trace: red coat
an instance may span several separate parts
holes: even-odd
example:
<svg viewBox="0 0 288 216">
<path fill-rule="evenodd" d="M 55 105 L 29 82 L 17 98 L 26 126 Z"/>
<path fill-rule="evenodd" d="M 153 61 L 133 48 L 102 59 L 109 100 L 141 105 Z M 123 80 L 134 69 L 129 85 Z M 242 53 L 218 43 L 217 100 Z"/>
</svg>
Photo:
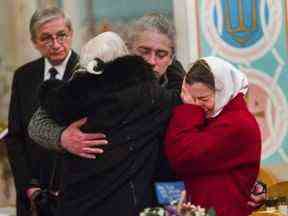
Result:
<svg viewBox="0 0 288 216">
<path fill-rule="evenodd" d="M 247 205 L 250 195 L 251 190 L 257 177 L 259 169 L 261 149 L 261 139 L 259 127 L 255 119 L 248 109 L 242 94 L 239 94 L 227 104 L 219 115 L 213 119 L 205 120 L 205 116 L 204 111 L 200 107 L 188 104 L 184 104 L 176 107 L 173 112 L 168 128 L 165 140 L 166 144 L 165 149 L 168 158 L 173 168 L 180 178 L 184 180 L 185 186 L 191 203 L 199 205 L 206 208 L 213 207 L 216 211 L 218 216 L 242 216 L 249 215 L 251 212 Z"/>
</svg>

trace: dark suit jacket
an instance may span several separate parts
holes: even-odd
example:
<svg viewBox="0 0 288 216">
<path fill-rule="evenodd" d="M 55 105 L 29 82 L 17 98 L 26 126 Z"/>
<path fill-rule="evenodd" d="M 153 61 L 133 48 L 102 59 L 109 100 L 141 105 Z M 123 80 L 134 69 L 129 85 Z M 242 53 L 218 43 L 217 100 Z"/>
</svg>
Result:
<svg viewBox="0 0 288 216">
<path fill-rule="evenodd" d="M 29 207 L 25 193 L 26 189 L 33 185 L 43 187 L 47 186 L 49 182 L 51 172 L 52 172 L 55 155 L 52 153 L 33 142 L 28 136 L 27 127 L 32 116 L 38 107 L 38 89 L 44 78 L 44 58 L 40 58 L 22 66 L 16 70 L 13 78 L 11 98 L 9 112 L 9 120 L 8 124 L 9 132 L 6 140 L 9 159 L 14 177 L 17 194 L 17 215 L 28 215 L 23 212 Z M 78 55 L 73 51 L 67 64 L 63 79 L 66 80 L 70 78 L 74 67 L 75 67 L 78 61 Z M 19 212 L 19 208 L 23 208 L 23 211 Z"/>
</svg>

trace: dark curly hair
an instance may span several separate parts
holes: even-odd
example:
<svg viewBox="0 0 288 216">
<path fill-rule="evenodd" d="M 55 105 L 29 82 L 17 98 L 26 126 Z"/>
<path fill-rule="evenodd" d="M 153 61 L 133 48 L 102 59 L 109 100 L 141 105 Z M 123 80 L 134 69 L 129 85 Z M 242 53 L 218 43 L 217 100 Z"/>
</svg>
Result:
<svg viewBox="0 0 288 216">
<path fill-rule="evenodd" d="M 202 83 L 212 90 L 215 91 L 215 81 L 214 76 L 212 72 L 210 67 L 205 60 L 201 59 L 199 59 L 194 63 L 188 72 L 186 76 L 185 81 L 186 83 L 191 85 L 195 83 Z"/>
</svg>

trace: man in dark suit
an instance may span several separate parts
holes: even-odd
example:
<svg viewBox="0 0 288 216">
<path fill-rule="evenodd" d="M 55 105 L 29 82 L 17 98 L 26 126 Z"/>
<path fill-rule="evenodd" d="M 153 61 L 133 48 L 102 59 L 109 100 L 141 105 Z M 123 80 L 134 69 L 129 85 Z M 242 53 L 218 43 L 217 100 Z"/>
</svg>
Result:
<svg viewBox="0 0 288 216">
<path fill-rule="evenodd" d="M 9 132 L 6 140 L 9 160 L 11 165 L 16 187 L 17 197 L 17 216 L 23 216 L 30 215 L 30 202 L 33 196 L 44 188 L 48 186 L 51 176 L 55 159 L 55 153 L 50 152 L 33 142 L 28 135 L 27 131 L 27 127 L 31 117 L 38 107 L 37 91 L 41 83 L 45 80 L 50 79 L 62 79 L 66 80 L 70 78 L 73 70 L 78 62 L 78 57 L 76 53 L 71 50 L 73 31 L 70 19 L 67 16 L 61 9 L 55 7 L 52 7 L 36 11 L 33 15 L 30 22 L 30 27 L 31 39 L 34 46 L 40 53 L 42 57 L 34 61 L 28 63 L 18 68 L 15 72 L 12 87 L 12 91 L 9 112 L 9 120 L 8 124 Z"/>
</svg>

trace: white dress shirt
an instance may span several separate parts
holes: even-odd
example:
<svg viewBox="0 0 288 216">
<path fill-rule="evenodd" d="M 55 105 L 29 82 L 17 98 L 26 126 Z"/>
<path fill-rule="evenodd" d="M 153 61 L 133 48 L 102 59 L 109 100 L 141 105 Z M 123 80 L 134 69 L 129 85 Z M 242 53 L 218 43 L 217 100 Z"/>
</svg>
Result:
<svg viewBox="0 0 288 216">
<path fill-rule="evenodd" d="M 63 62 L 61 64 L 53 66 L 48 60 L 48 59 L 45 58 L 45 63 L 44 76 L 44 80 L 48 80 L 50 77 L 49 69 L 53 67 L 57 70 L 58 73 L 57 74 L 55 78 L 61 80 L 62 80 L 65 72 L 68 61 L 72 53 L 72 51 L 70 50 L 67 56 Z"/>
</svg>

